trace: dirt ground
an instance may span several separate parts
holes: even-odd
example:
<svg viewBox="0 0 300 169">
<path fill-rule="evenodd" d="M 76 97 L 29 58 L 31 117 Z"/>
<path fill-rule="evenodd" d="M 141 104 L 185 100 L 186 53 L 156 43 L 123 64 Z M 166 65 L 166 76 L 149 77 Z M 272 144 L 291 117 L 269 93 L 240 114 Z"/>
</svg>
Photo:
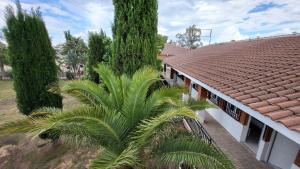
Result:
<svg viewBox="0 0 300 169">
<path fill-rule="evenodd" d="M 90 159 L 94 158 L 97 152 L 88 148 L 84 148 L 76 149 L 68 145 L 60 143 L 54 144 L 51 142 L 42 140 L 35 136 L 22 134 L 14 134 L 12 135 L 4 136 L 0 137 L 0 169 L 72 169 L 82 169 L 87 168 L 89 163 Z M 12 81 L 0 81 L 0 125 L 6 122 L 20 118 L 22 115 L 18 111 L 16 106 L 15 95 L 12 85 Z M 65 95 L 63 101 L 64 105 L 64 109 L 70 110 L 81 105 L 73 98 Z"/>
</svg>

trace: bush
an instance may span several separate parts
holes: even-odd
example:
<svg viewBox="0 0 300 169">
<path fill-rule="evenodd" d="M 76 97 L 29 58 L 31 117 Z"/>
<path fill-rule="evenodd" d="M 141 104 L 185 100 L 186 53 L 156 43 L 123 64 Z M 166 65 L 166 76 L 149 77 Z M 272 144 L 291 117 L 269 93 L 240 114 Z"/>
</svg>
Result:
<svg viewBox="0 0 300 169">
<path fill-rule="evenodd" d="M 106 57 L 109 57 L 111 49 L 110 50 L 111 44 L 110 38 L 106 36 L 104 32 L 101 29 L 100 33 L 94 32 L 90 32 L 89 34 L 88 47 L 89 47 L 88 54 L 87 71 L 88 79 L 96 83 L 100 83 L 99 75 L 94 71 L 94 67 L 96 67 L 99 63 L 106 62 L 107 62 L 108 58 Z"/>
<path fill-rule="evenodd" d="M 55 107 L 62 108 L 62 99 L 61 95 L 48 92 L 48 86 L 51 84 L 58 84 L 57 71 L 55 60 L 55 52 L 52 46 L 44 21 L 43 21 L 39 10 L 32 10 L 29 14 L 22 9 L 19 1 L 16 2 L 17 9 L 16 13 L 11 6 L 8 7 L 6 13 L 6 23 L 7 27 L 3 30 L 8 44 L 8 50 L 12 68 L 12 72 L 14 80 L 14 88 L 16 92 L 17 105 L 21 113 L 28 115 L 35 109 L 42 107 Z"/>
</svg>

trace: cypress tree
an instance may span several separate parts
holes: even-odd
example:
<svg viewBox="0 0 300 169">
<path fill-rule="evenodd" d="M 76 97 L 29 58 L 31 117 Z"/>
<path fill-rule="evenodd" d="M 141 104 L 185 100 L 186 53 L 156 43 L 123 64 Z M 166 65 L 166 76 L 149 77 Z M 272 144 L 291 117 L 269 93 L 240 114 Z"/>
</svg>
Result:
<svg viewBox="0 0 300 169">
<path fill-rule="evenodd" d="M 55 52 L 51 45 L 51 42 L 43 20 L 42 19 L 40 11 L 32 9 L 29 13 L 23 11 L 19 1 L 16 1 L 17 10 L 16 14 L 11 6 L 7 7 L 6 14 L 6 24 L 7 26 L 4 30 L 4 34 L 8 43 L 8 50 L 11 60 L 12 71 L 14 80 L 14 88 L 16 92 L 17 105 L 20 111 L 21 112 L 28 115 L 35 109 L 46 106 L 57 107 L 62 108 L 62 99 L 61 95 L 48 92 L 48 87 L 55 84 L 58 85 L 57 72 L 57 67 L 55 63 Z"/>
<path fill-rule="evenodd" d="M 157 61 L 156 36 L 157 36 L 157 9 L 158 7 L 157 0 L 113 0 L 114 8 L 115 6 L 114 24 L 112 29 L 113 33 L 113 57 L 111 63 L 116 72 L 121 73 L 125 73 L 131 75 L 138 69 L 144 65 L 148 65 L 157 66 L 158 62 Z"/>
<path fill-rule="evenodd" d="M 99 75 L 94 71 L 94 67 L 98 65 L 96 64 L 102 63 L 104 60 L 105 55 L 106 51 L 105 46 L 105 40 L 106 36 L 102 29 L 100 33 L 95 32 L 91 32 L 89 33 L 88 46 L 89 47 L 88 54 L 88 61 L 87 66 L 88 76 L 89 80 L 96 82 L 94 83 L 99 83 Z"/>
</svg>

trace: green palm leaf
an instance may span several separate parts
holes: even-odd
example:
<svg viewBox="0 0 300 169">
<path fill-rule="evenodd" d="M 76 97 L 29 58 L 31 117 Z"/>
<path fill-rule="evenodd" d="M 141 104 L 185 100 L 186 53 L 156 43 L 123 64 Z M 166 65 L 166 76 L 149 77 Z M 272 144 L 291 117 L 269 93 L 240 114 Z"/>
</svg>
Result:
<svg viewBox="0 0 300 169">
<path fill-rule="evenodd" d="M 174 138 L 174 137 L 168 138 L 158 146 L 158 147 L 155 151 L 160 158 L 163 163 L 168 164 L 174 164 L 181 165 L 183 162 L 188 165 L 202 168 L 217 169 L 234 169 L 235 167 L 227 157 L 219 150 L 211 145 L 208 144 L 196 137 L 186 135 L 186 136 Z"/>
<path fill-rule="evenodd" d="M 108 94 L 103 88 L 99 86 L 95 83 L 90 81 L 82 81 L 76 80 L 74 81 L 69 82 L 63 87 L 62 91 L 70 95 L 75 97 L 81 101 L 82 102 L 89 105 L 96 106 L 101 106 L 107 109 L 111 108 L 112 104 L 110 104 L 110 100 L 108 96 Z"/>
<path fill-rule="evenodd" d="M 9 122 L 6 123 L 1 126 L 0 127 L 0 135 L 4 135 L 16 133 L 33 132 L 34 132 L 34 120 L 32 118 L 28 117 L 24 117 L 24 118 L 15 121 Z"/>
<path fill-rule="evenodd" d="M 151 140 L 150 138 L 160 129 L 161 129 L 164 124 L 171 122 L 172 119 L 180 117 L 188 117 L 192 119 L 196 119 L 197 118 L 194 112 L 191 110 L 185 107 L 181 107 L 183 108 L 175 109 L 171 109 L 162 114 L 155 117 L 148 119 L 150 120 L 145 120 L 137 127 L 137 131 L 134 132 L 134 137 L 133 135 L 131 139 L 133 139 L 136 145 L 143 146 L 145 145 Z"/>
<path fill-rule="evenodd" d="M 134 146 L 130 145 L 129 147 L 119 154 L 114 153 L 107 150 L 105 150 L 94 160 L 92 162 L 89 168 L 90 169 L 111 169 L 131 167 L 139 165 L 138 162 L 138 153 L 139 151 Z"/>
<path fill-rule="evenodd" d="M 146 68 L 141 69 L 134 74 L 128 91 L 127 96 L 124 100 L 124 102 L 123 111 L 128 118 L 128 123 L 130 127 L 135 126 L 142 118 L 143 120 L 143 114 L 140 112 L 143 112 L 146 97 L 149 87 L 154 83 L 159 80 L 159 73 L 155 70 L 148 67 L 144 67 Z"/>
<path fill-rule="evenodd" d="M 144 118 L 152 117 L 157 115 L 173 107 L 173 105 L 169 103 L 171 102 L 172 103 L 177 102 L 181 102 L 180 97 L 182 93 L 182 89 L 180 88 L 175 88 L 163 87 L 153 92 L 150 96 L 146 101 L 143 113 Z"/>
<path fill-rule="evenodd" d="M 107 65 L 99 64 L 97 68 L 95 68 L 95 70 L 99 75 L 101 78 L 101 80 L 105 86 L 108 90 L 111 96 L 112 105 L 110 106 L 115 105 L 113 106 L 117 108 L 114 110 L 120 110 L 122 105 L 123 105 L 123 95 L 122 88 L 120 84 L 120 78 L 116 76 L 113 72 Z"/>
</svg>

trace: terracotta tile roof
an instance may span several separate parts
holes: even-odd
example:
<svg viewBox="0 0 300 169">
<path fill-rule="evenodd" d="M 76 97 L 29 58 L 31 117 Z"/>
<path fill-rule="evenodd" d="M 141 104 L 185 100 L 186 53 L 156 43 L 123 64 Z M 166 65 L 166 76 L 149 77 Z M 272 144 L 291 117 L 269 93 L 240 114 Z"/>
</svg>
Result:
<svg viewBox="0 0 300 169">
<path fill-rule="evenodd" d="M 188 51 L 189 51 L 189 49 L 178 46 L 171 44 L 165 44 L 164 48 L 160 54 L 160 55 L 165 56 L 176 56 L 174 55 L 178 56 L 184 54 Z"/>
<path fill-rule="evenodd" d="M 183 72 L 227 95 L 272 119 L 283 124 L 290 129 L 300 132 L 300 35 L 291 35 L 289 36 L 264 38 L 262 39 L 239 41 L 206 46 L 192 50 L 184 50 L 181 48 L 167 46 L 166 52 L 170 55 L 174 55 L 174 57 L 165 58 L 164 62 L 178 70 Z"/>
</svg>

